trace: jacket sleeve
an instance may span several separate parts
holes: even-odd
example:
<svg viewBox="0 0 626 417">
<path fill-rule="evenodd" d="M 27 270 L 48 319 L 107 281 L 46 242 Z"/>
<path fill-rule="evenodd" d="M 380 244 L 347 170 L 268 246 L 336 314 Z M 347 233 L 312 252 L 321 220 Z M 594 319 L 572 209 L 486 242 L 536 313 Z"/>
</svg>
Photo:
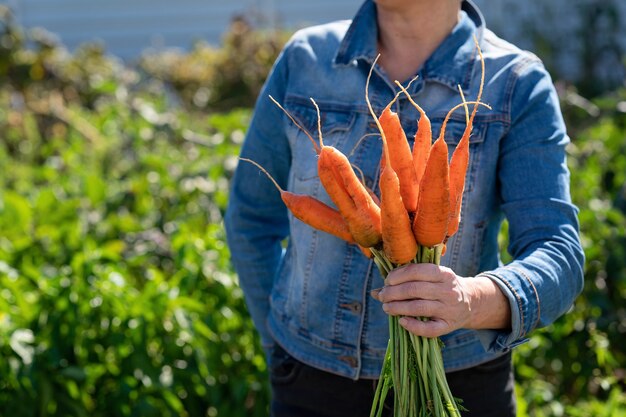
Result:
<svg viewBox="0 0 626 417">
<path fill-rule="evenodd" d="M 553 322 L 568 310 L 583 287 L 583 272 L 584 256 L 579 237 L 578 210 L 571 202 L 565 149 L 569 141 L 561 114 L 557 95 L 549 75 L 538 60 L 530 59 L 517 66 L 509 104 L 511 117 L 510 129 L 501 141 L 498 168 L 498 178 L 501 206 L 509 224 L 509 252 L 514 260 L 509 264 L 481 274 L 495 281 L 509 300 L 512 316 L 512 328 L 510 332 L 485 331 L 479 332 L 484 346 L 492 351 L 503 351 L 522 342 L 533 329 L 545 326 Z"/>
<path fill-rule="evenodd" d="M 287 211 L 275 186 L 258 168 L 248 162 L 240 161 L 233 177 L 225 219 L 226 234 L 233 265 L 238 275 L 240 285 L 244 293 L 247 305 L 266 352 L 273 345 L 273 341 L 267 329 L 266 321 L 269 311 L 269 297 L 282 255 L 281 241 L 287 237 L 289 230 Z M 275 63 L 257 100 L 251 122 L 241 152 L 241 156 L 253 160 L 263 166 L 284 190 L 287 183 L 291 157 L 289 144 L 283 128 L 283 112 L 269 99 L 271 94 L 279 103 L 283 102 L 287 81 L 286 53 L 284 49 Z"/>
</svg>

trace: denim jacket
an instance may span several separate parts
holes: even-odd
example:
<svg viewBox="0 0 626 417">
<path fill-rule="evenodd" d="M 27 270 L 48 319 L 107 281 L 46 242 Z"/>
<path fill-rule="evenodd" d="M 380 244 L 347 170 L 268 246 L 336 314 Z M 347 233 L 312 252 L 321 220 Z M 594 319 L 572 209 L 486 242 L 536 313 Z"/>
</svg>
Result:
<svg viewBox="0 0 626 417">
<path fill-rule="evenodd" d="M 492 107 L 478 111 L 470 141 L 470 157 L 459 230 L 449 242 L 442 263 L 461 276 L 485 275 L 496 282 L 510 301 L 512 329 L 504 331 L 462 329 L 442 337 L 446 371 L 464 369 L 498 357 L 525 340 L 531 330 L 549 324 L 566 312 L 582 288 L 583 255 L 578 235 L 577 209 L 571 204 L 565 148 L 569 141 L 552 81 L 539 59 L 494 36 L 485 26 L 481 13 L 471 2 L 464 2 L 459 23 L 423 66 L 408 91 L 430 117 L 435 139 L 448 109 L 461 102 L 458 85 L 469 101 L 477 97 L 482 67 L 473 39 L 476 35 L 484 55 L 486 74 L 483 101 Z M 388 320 L 379 303 L 370 298 L 369 291 L 384 284 L 373 262 L 362 255 L 359 248 L 306 225 L 289 214 L 273 184 L 251 164 L 240 162 L 234 176 L 225 222 L 232 259 L 251 314 L 267 350 L 276 342 L 297 359 L 321 369 L 355 379 L 378 377 L 388 339 Z M 241 154 L 263 165 L 283 189 L 312 196 L 332 206 L 317 176 L 315 150 L 309 138 L 268 98 L 271 94 L 300 124 L 317 139 L 317 115 L 310 97 L 320 106 L 323 143 L 339 148 L 362 172 L 367 186 L 376 191 L 382 143 L 365 103 L 364 92 L 367 74 L 377 53 L 376 5 L 366 0 L 352 21 L 340 21 L 297 31 L 279 56 L 259 97 Z M 399 90 L 378 66 L 369 84 L 370 99 L 378 115 Z M 402 94 L 395 106 L 411 144 L 419 115 Z M 451 154 L 466 125 L 463 109 L 453 114 L 444 134 Z M 509 227 L 511 263 L 502 266 L 498 249 L 498 232 L 506 217 Z"/>
</svg>

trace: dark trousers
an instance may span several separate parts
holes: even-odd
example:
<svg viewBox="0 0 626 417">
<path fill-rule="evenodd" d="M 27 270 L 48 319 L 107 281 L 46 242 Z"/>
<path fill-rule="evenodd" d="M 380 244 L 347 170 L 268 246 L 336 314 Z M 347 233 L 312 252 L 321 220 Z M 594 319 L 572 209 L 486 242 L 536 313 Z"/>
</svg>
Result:
<svg viewBox="0 0 626 417">
<path fill-rule="evenodd" d="M 315 369 L 296 360 L 279 347 L 274 352 L 270 361 L 270 375 L 272 390 L 271 417 L 365 417 L 369 416 L 377 381 L 369 380 L 353 380 Z M 463 400 L 462 404 L 468 411 L 462 413 L 462 417 L 514 417 L 516 413 L 514 390 L 514 381 L 510 353 L 489 362 L 469 369 L 448 373 L 447 379 L 453 395 Z M 392 410 L 390 406 L 386 411 L 385 417 L 392 417 Z M 388 396 L 388 403 L 392 403 L 391 392 Z"/>
</svg>

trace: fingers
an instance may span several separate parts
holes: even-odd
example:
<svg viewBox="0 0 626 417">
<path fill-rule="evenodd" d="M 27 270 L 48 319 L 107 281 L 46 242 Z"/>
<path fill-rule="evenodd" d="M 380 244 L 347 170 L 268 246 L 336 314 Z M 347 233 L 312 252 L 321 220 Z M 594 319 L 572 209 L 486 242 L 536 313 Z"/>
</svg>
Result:
<svg viewBox="0 0 626 417">
<path fill-rule="evenodd" d="M 373 290 L 371 293 L 372 297 L 381 302 L 386 302 L 415 299 L 438 300 L 445 300 L 458 298 L 455 294 L 455 284 L 457 277 L 452 270 L 432 264 L 410 264 L 391 271 L 385 281 L 385 287 Z"/>
<path fill-rule="evenodd" d="M 384 311 L 388 314 L 394 316 L 400 316 L 399 322 L 408 331 L 419 336 L 432 337 L 437 337 L 467 325 L 470 314 L 469 298 L 467 288 L 463 281 L 470 279 L 457 276 L 451 269 L 432 264 L 410 264 L 391 271 L 385 280 L 385 287 L 371 291 L 372 297 L 381 302 Z"/>
<path fill-rule="evenodd" d="M 384 303 L 382 307 L 385 312 L 390 315 L 399 316 L 427 317 L 425 318 L 440 317 L 443 315 L 445 307 L 443 303 L 437 301 L 421 300 L 412 300 L 410 301 L 405 301 Z"/>
<path fill-rule="evenodd" d="M 445 289 L 439 284 L 429 282 L 411 281 L 396 285 L 383 287 L 379 289 L 373 290 L 371 294 L 373 298 L 383 303 L 395 301 L 418 299 L 435 300 L 439 300 L 443 294 L 445 296 Z"/>
<path fill-rule="evenodd" d="M 385 280 L 385 285 L 396 285 L 412 281 L 435 282 L 442 282 L 444 279 L 445 269 L 437 265 L 425 263 L 423 264 L 409 264 L 391 271 Z"/>
<path fill-rule="evenodd" d="M 408 331 L 418 336 L 422 336 L 432 338 L 441 336 L 450 332 L 450 327 L 448 323 L 440 319 L 433 319 L 425 321 L 410 317 L 403 317 L 399 319 L 399 324 Z"/>
</svg>

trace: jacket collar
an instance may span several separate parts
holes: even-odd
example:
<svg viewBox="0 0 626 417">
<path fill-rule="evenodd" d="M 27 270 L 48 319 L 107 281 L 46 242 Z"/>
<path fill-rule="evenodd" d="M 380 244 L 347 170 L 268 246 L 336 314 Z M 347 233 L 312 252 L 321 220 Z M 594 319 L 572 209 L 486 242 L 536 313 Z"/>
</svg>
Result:
<svg viewBox="0 0 626 417">
<path fill-rule="evenodd" d="M 485 26 L 484 19 L 478 8 L 470 0 L 465 0 L 462 4 L 462 17 L 451 33 L 435 51 L 420 70 L 420 76 L 425 81 L 429 80 L 441 83 L 455 90 L 459 84 L 464 90 L 468 88 L 471 79 L 473 67 L 472 63 L 477 53 L 473 38 L 474 34 L 480 43 L 482 39 Z M 362 60 L 371 65 L 377 54 L 377 38 L 378 34 L 376 18 L 376 6 L 372 0 L 366 0 L 358 11 L 348 29 L 340 45 L 334 60 L 335 66 L 352 65 L 355 61 Z"/>
</svg>

